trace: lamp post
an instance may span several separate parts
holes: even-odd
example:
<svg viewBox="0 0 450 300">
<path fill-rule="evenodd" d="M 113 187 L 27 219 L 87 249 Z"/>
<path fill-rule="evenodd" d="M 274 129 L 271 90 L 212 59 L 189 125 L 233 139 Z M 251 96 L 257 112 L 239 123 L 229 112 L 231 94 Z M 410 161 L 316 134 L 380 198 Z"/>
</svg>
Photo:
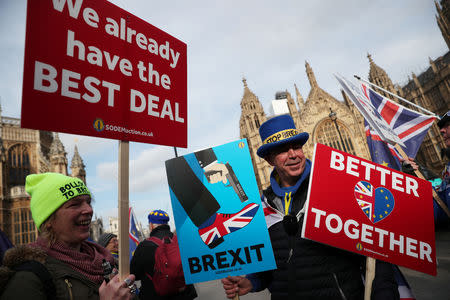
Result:
<svg viewBox="0 0 450 300">
<path fill-rule="evenodd" d="M 330 110 L 329 117 L 334 123 L 339 135 L 340 141 L 342 145 L 343 149 L 344 152 L 348 152 L 342 137 L 339 127 L 337 123 L 337 116 L 336 112 L 333 111 L 331 107 L 330 106 Z"/>
</svg>

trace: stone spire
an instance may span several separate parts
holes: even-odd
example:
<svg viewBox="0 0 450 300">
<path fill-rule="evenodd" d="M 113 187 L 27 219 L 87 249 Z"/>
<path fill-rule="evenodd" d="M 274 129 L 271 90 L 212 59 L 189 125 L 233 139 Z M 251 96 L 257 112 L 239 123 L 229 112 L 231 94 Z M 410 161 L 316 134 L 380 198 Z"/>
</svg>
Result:
<svg viewBox="0 0 450 300">
<path fill-rule="evenodd" d="M 241 115 L 239 123 L 240 131 L 240 138 L 246 138 L 248 143 L 249 149 L 257 149 L 261 144 L 261 140 L 259 134 L 259 128 L 262 123 L 266 121 L 267 118 L 265 114 L 262 106 L 258 98 L 248 87 L 246 79 L 244 77 L 242 80 L 244 87 L 244 91 L 242 99 L 240 103 L 241 107 Z M 253 168 L 254 168 L 257 182 L 260 186 L 266 172 L 262 169 L 267 168 L 264 165 L 264 161 L 256 155 L 256 150 L 252 150 L 250 154 L 252 158 Z M 267 173 L 271 173 L 268 170 Z"/>
<path fill-rule="evenodd" d="M 61 141 L 59 138 L 59 134 L 55 132 L 53 141 L 50 147 L 49 157 L 50 159 L 50 171 L 67 175 L 67 167 L 68 165 L 67 154 Z"/>
<path fill-rule="evenodd" d="M 244 76 L 242 80 L 244 87 L 244 91 L 243 96 L 241 102 L 241 108 L 244 109 L 244 107 L 242 107 L 243 104 L 253 102 L 258 102 L 259 104 L 259 101 L 255 94 L 250 90 L 247 84 L 247 81 L 245 77 Z"/>
<path fill-rule="evenodd" d="M 80 179 L 85 183 L 86 183 L 86 175 L 85 166 L 81 157 L 78 151 L 78 149 L 76 145 L 75 144 L 74 153 L 70 167 L 71 171 L 71 175 L 72 177 L 76 177 Z"/>
<path fill-rule="evenodd" d="M 305 61 L 306 72 L 310 83 L 311 89 L 318 87 L 318 86 L 314 73 L 312 69 L 307 61 Z"/>
<path fill-rule="evenodd" d="M 244 84 L 244 94 L 241 101 L 241 118 L 240 122 L 241 128 L 241 137 L 247 133 L 256 129 L 257 133 L 259 128 L 259 127 L 266 119 L 263 108 L 258 98 L 248 87 L 247 81 L 244 77 L 241 82 Z"/>
<path fill-rule="evenodd" d="M 431 66 L 434 73 L 438 73 L 438 69 L 435 63 L 431 58 L 432 57 L 428 57 L 430 66 Z"/>
<path fill-rule="evenodd" d="M 367 56 L 369 60 L 370 68 L 368 77 L 369 81 L 391 92 L 397 94 L 397 90 L 396 90 L 392 81 L 385 71 L 382 68 L 375 64 L 370 53 Z M 389 97 L 386 93 L 380 90 L 375 88 L 376 91 L 384 95 Z"/>
<path fill-rule="evenodd" d="M 304 100 L 300 93 L 296 84 L 294 82 L 294 88 L 295 88 L 297 104 L 299 109 L 299 111 L 301 111 L 304 105 Z"/>
</svg>

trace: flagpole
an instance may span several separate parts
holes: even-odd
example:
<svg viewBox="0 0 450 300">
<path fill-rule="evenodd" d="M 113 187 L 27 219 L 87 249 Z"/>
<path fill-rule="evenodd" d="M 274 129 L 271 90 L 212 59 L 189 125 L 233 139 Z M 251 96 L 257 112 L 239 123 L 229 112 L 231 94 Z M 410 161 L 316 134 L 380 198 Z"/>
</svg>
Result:
<svg viewBox="0 0 450 300">
<path fill-rule="evenodd" d="M 401 97 L 385 89 L 362 78 L 356 75 L 354 75 L 355 78 L 379 89 L 401 100 L 409 104 L 426 112 L 439 119 L 441 117 L 428 110 Z"/>
<path fill-rule="evenodd" d="M 450 218 L 450 212 L 448 208 L 443 202 L 438 195 L 434 189 L 435 188 L 432 188 L 432 192 L 434 200 L 436 201 L 438 205 L 442 208 L 449 218 Z M 395 147 L 404 159 L 408 158 L 407 154 L 404 151 L 401 147 L 400 145 L 396 144 Z M 418 177 L 422 179 L 426 180 L 422 173 L 418 170 L 414 170 L 414 172 L 416 175 Z"/>
<path fill-rule="evenodd" d="M 118 236 L 119 240 L 119 274 L 122 281 L 129 273 L 130 268 L 129 249 L 129 142 L 120 140 L 119 143 L 119 169 L 118 171 L 119 175 L 118 190 L 119 201 L 118 206 L 119 210 L 118 214 L 119 220 L 119 232 Z"/>
<path fill-rule="evenodd" d="M 375 275 L 376 263 L 376 259 L 371 257 L 366 256 L 366 264 L 365 283 L 364 300 L 370 300 L 371 297 L 372 285 Z"/>
</svg>

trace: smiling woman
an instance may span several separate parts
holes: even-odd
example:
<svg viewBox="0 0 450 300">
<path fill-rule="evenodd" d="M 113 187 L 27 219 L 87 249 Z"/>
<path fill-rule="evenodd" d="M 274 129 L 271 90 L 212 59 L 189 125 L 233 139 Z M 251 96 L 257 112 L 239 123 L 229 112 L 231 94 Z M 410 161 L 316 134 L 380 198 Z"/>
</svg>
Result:
<svg viewBox="0 0 450 300">
<path fill-rule="evenodd" d="M 130 275 L 122 282 L 117 275 L 108 282 L 104 281 L 103 261 L 115 265 L 114 259 L 108 250 L 95 243 L 87 241 L 93 210 L 91 206 L 91 196 L 90 192 L 82 180 L 56 173 L 30 174 L 26 179 L 26 190 L 31 196 L 30 207 L 35 224 L 39 231 L 39 236 L 35 243 L 11 249 L 5 254 L 4 262 L 8 277 L 0 276 L 0 290 L 5 289 L 0 299 L 76 299 L 132 299 L 134 295 L 132 290 L 134 275 Z"/>
</svg>

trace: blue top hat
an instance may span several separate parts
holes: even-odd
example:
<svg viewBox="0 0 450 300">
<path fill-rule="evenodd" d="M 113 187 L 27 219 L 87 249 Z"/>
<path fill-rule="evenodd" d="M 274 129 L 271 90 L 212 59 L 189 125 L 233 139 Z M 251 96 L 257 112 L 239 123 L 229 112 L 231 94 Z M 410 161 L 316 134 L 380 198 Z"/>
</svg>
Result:
<svg viewBox="0 0 450 300">
<path fill-rule="evenodd" d="M 155 210 L 151 212 L 150 212 L 148 216 L 148 219 L 149 223 L 158 224 L 167 224 L 169 220 L 169 216 L 168 215 L 165 211 L 161 210 Z"/>
<path fill-rule="evenodd" d="M 258 148 L 257 155 L 263 158 L 268 154 L 275 148 L 288 143 L 293 143 L 302 145 L 305 144 L 309 137 L 309 134 L 305 132 L 300 132 L 296 129 L 295 124 L 291 116 L 286 114 L 274 117 L 270 119 L 265 122 L 260 126 L 259 131 L 262 142 L 262 146 Z"/>
<path fill-rule="evenodd" d="M 443 115 L 439 121 L 437 123 L 438 126 L 441 130 L 447 122 L 450 121 L 450 111 L 447 112 L 447 113 Z"/>
</svg>

